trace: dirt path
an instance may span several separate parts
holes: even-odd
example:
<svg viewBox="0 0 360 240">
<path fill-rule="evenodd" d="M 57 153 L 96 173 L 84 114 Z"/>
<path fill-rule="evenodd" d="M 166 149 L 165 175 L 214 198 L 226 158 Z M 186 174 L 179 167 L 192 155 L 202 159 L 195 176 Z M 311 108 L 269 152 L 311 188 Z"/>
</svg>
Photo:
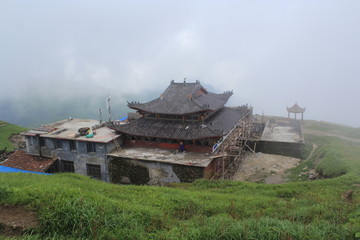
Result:
<svg viewBox="0 0 360 240">
<path fill-rule="evenodd" d="M 237 180 L 255 182 L 264 182 L 268 184 L 272 184 L 281 183 L 285 181 L 284 176 L 286 170 L 294 167 L 299 164 L 301 160 L 297 158 L 287 157 L 278 155 L 259 153 L 254 154 L 248 153 L 239 167 L 238 171 L 233 175 L 233 180 Z"/>
<path fill-rule="evenodd" d="M 311 158 L 313 155 L 315 151 L 318 147 L 318 145 L 314 143 L 313 145 L 312 143 L 312 150 L 309 155 L 305 161 Z"/>
<path fill-rule="evenodd" d="M 20 235 L 24 230 L 37 227 L 39 224 L 35 217 L 33 212 L 21 206 L 0 205 L 0 239 L 1 235 L 10 236 L 16 236 Z"/>
</svg>

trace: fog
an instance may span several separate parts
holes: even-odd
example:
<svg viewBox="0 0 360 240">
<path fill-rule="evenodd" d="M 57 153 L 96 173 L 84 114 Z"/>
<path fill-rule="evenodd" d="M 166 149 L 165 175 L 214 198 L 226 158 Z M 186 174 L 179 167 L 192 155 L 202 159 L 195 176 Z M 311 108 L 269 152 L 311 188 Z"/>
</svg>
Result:
<svg viewBox="0 0 360 240">
<path fill-rule="evenodd" d="M 287 116 L 286 107 L 291 106 L 296 102 L 302 107 L 307 107 L 303 118 L 328 121 L 360 127 L 359 95 L 360 57 L 360 1 L 341 1 L 194 1 L 35 1 L 0 1 L 0 119 L 19 124 L 29 126 L 62 119 L 68 117 L 97 117 L 96 112 L 99 107 L 105 108 L 105 98 L 111 95 L 116 118 L 127 114 L 126 100 L 148 101 L 160 95 L 172 80 L 181 81 L 186 77 L 189 82 L 199 81 L 211 91 L 220 92 L 231 90 L 235 91 L 227 105 L 252 104 L 256 113 L 270 115 Z"/>
</svg>

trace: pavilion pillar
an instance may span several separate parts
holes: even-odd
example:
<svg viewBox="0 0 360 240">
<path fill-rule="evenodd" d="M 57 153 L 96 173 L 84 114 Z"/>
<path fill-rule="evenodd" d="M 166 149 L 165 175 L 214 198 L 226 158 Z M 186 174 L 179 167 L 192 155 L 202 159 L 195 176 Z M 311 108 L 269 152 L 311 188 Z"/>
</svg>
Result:
<svg viewBox="0 0 360 240">
<path fill-rule="evenodd" d="M 297 103 L 295 103 L 291 108 L 287 107 L 288 114 L 288 118 L 290 118 L 291 113 L 294 113 L 294 120 L 297 120 L 297 114 L 300 113 L 301 113 L 301 122 L 303 122 L 303 114 L 305 110 L 305 108 L 302 108 L 297 105 Z"/>
</svg>

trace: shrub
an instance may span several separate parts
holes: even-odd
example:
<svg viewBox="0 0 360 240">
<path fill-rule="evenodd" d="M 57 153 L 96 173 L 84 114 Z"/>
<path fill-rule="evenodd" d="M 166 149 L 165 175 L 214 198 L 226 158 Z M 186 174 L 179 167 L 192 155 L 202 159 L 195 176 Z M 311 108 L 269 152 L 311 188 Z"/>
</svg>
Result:
<svg viewBox="0 0 360 240">
<path fill-rule="evenodd" d="M 12 192 L 9 188 L 5 183 L 1 183 L 0 181 L 0 203 L 1 203 L 8 199 L 10 196 Z"/>
<path fill-rule="evenodd" d="M 327 178 L 336 177 L 347 173 L 347 167 L 345 164 L 336 152 L 332 151 L 329 151 L 325 153 L 323 158 L 321 162 L 317 167 L 316 170 L 319 174 L 321 176 Z"/>
</svg>

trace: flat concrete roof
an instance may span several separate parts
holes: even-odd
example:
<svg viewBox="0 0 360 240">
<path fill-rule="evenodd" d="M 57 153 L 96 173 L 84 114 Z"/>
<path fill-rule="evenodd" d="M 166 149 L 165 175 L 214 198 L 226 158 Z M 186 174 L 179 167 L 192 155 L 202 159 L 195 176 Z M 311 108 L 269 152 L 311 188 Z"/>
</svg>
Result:
<svg viewBox="0 0 360 240">
<path fill-rule="evenodd" d="M 157 149 L 151 148 L 133 147 L 128 148 L 117 149 L 108 154 L 108 156 L 113 157 L 132 159 L 147 161 L 161 162 L 175 164 L 191 166 L 202 167 L 207 167 L 214 157 L 210 154 L 189 152 L 178 153 L 174 150 Z"/>
<path fill-rule="evenodd" d="M 84 136 L 76 136 L 80 128 L 88 127 L 91 128 L 99 124 L 99 120 L 85 119 L 67 119 L 53 123 L 25 132 L 24 135 L 32 136 L 39 135 L 42 137 L 58 139 L 63 139 L 83 141 L 108 143 L 121 135 L 117 134 L 112 130 L 105 126 L 102 126 L 96 129 L 93 138 L 87 138 Z"/>
<path fill-rule="evenodd" d="M 296 120 L 287 118 L 274 118 L 276 117 L 268 119 L 261 137 L 261 141 L 279 142 L 298 143 L 304 143 L 303 133 L 302 132 L 302 128 L 300 120 Z"/>
</svg>

